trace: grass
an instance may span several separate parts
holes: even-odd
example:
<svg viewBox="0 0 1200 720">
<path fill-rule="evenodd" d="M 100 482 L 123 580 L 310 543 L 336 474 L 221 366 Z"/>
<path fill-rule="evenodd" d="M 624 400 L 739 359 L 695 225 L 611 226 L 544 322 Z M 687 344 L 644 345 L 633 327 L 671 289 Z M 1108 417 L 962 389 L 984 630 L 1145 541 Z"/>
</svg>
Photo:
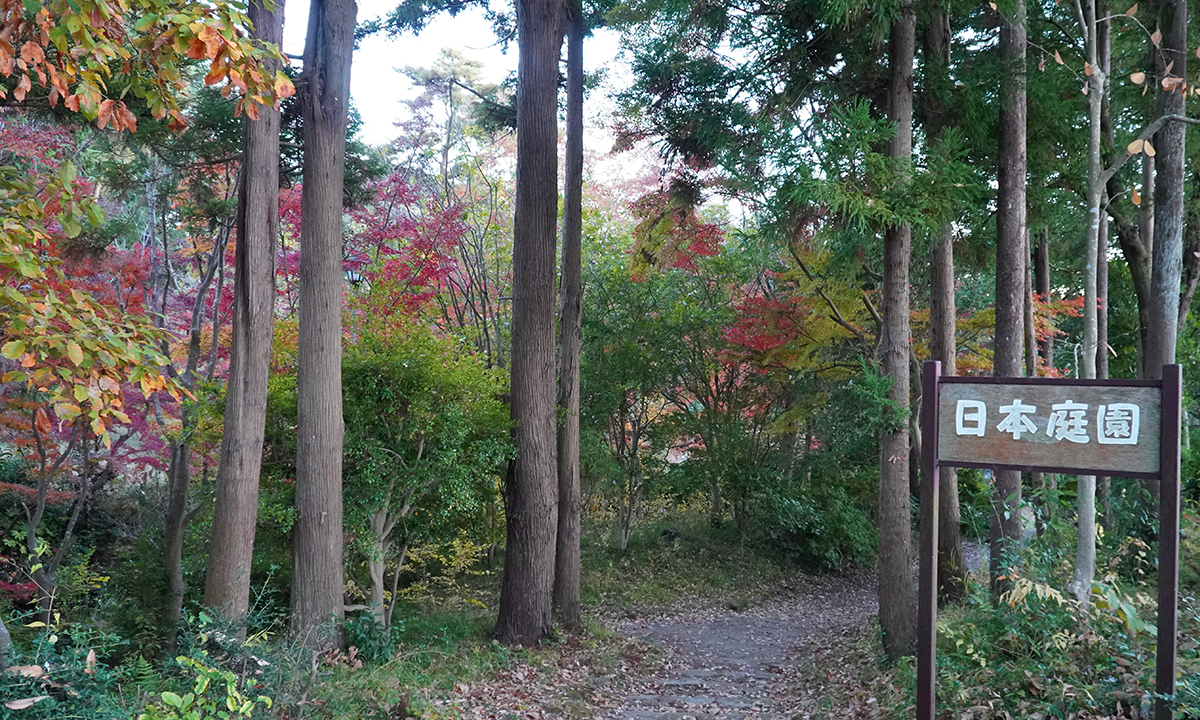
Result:
<svg viewBox="0 0 1200 720">
<path fill-rule="evenodd" d="M 590 607 L 633 612 L 677 604 L 686 601 L 700 601 L 739 608 L 761 603 L 770 597 L 770 589 L 777 586 L 782 579 L 795 573 L 795 567 L 762 554 L 730 524 L 712 525 L 708 518 L 698 513 L 664 513 L 659 519 L 635 529 L 625 550 L 621 551 L 611 539 L 611 527 L 593 520 L 586 522 L 582 544 L 583 558 L 582 599 Z"/>
</svg>

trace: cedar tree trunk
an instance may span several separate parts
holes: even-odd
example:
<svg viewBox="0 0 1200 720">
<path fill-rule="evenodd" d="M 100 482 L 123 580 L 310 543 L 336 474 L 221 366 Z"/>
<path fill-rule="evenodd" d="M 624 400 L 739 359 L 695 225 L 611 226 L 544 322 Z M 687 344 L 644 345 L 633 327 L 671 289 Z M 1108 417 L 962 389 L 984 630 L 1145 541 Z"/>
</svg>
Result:
<svg viewBox="0 0 1200 720">
<path fill-rule="evenodd" d="M 1022 374 L 1025 289 L 1025 267 L 1028 260 L 1025 237 L 1026 227 L 1026 122 L 1027 106 L 1025 82 L 1026 43 L 1025 6 L 1022 0 L 1014 7 L 1011 15 L 1002 12 L 999 47 L 1002 69 L 998 170 L 997 211 L 996 327 L 994 345 L 994 376 L 999 377 L 1018 377 Z M 1007 590 L 1008 584 L 1001 579 L 1011 544 L 1020 539 L 1021 528 L 1018 510 L 1021 504 L 1021 478 L 1020 471 L 995 471 L 992 505 L 990 536 L 990 585 L 993 598 L 997 599 Z"/>
<path fill-rule="evenodd" d="M 505 487 L 507 542 L 496 635 L 505 644 L 533 644 L 551 633 L 557 523 L 558 488 L 556 454 L 555 341 L 555 256 L 557 229 L 557 102 L 558 66 L 563 32 L 561 0 L 518 0 L 516 4 L 519 54 L 518 74 L 516 194 L 514 216 L 512 345 L 511 360 L 511 408 L 517 452 Z"/>
<path fill-rule="evenodd" d="M 227 388 L 220 462 L 216 478 L 216 493 L 203 604 L 240 623 L 248 610 L 252 553 L 254 542 L 274 317 L 274 253 L 278 230 L 278 172 L 280 111 L 272 107 L 258 107 L 258 119 L 246 121 L 236 243 L 231 355 Z M 271 12 L 258 0 L 250 4 L 249 15 L 257 40 L 278 45 L 282 39 L 283 4 Z"/>
<path fill-rule="evenodd" d="M 893 659 L 913 653 L 916 641 L 916 592 L 911 563 L 911 510 L 908 473 L 910 448 L 908 424 L 904 418 L 894 418 L 881 432 L 880 458 L 878 579 L 879 615 L 885 652 Z M 910 406 L 909 356 L 911 351 L 909 270 L 911 250 L 911 225 L 899 223 L 885 231 L 883 288 L 882 371 L 892 382 L 887 395 L 895 407 L 906 408 Z M 891 28 L 888 49 L 889 76 L 887 93 L 889 118 L 897 124 L 897 133 L 890 142 L 888 153 L 903 168 L 911 162 L 912 144 L 913 80 L 912 71 L 915 48 L 915 13 L 911 3 L 905 2 Z"/>
<path fill-rule="evenodd" d="M 304 133 L 298 367 L 298 423 L 296 493 L 297 518 L 293 535 L 294 568 L 290 634 L 310 647 L 324 644 L 333 638 L 318 636 L 317 630 L 326 621 L 343 618 L 343 520 L 342 477 L 343 426 L 341 387 L 341 325 L 343 220 L 342 209 L 345 146 L 351 65 L 357 7 L 354 0 L 311 0 L 301 91 Z"/>
<path fill-rule="evenodd" d="M 941 361 L 943 373 L 948 376 L 956 376 L 956 308 L 952 224 L 948 221 L 942 223 L 930 246 L 930 347 L 932 359 Z M 952 35 L 948 3 L 943 0 L 931 0 L 929 25 L 924 37 L 924 65 L 926 92 L 927 131 L 935 146 L 954 122 L 950 105 L 953 95 L 953 82 L 949 74 Z M 957 468 L 943 467 L 940 474 L 938 548 L 938 596 L 940 602 L 949 602 L 959 599 L 965 594 L 967 570 L 964 566 Z"/>
<path fill-rule="evenodd" d="M 580 467 L 580 353 L 582 306 L 581 261 L 583 142 L 583 41 L 584 23 L 581 3 L 575 2 L 569 8 L 569 19 L 567 61 L 567 134 L 566 143 L 559 343 L 560 359 L 558 401 L 561 417 L 558 429 L 558 517 L 554 601 L 563 622 L 570 627 L 580 624 L 580 540 L 581 528 Z"/>
</svg>

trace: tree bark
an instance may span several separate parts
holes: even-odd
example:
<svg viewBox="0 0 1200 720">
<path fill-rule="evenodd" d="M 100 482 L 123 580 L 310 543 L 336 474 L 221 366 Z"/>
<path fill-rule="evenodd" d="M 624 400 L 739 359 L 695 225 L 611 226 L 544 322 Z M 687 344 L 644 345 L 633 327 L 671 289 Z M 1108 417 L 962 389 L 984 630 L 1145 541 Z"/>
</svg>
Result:
<svg viewBox="0 0 1200 720">
<path fill-rule="evenodd" d="M 554 603 L 564 624 L 576 627 L 580 622 L 580 563 L 581 505 L 580 490 L 580 354 L 582 307 L 581 254 L 582 228 L 583 123 L 583 41 L 584 27 L 582 5 L 576 1 L 569 8 L 567 75 L 567 123 L 561 288 L 561 311 L 559 323 L 559 346 L 560 358 L 558 402 L 561 418 L 558 430 L 558 490 L 559 494 Z"/>
<path fill-rule="evenodd" d="M 1049 239 L 1049 226 L 1046 225 L 1039 237 L 1034 253 L 1035 290 L 1044 302 L 1049 301 L 1051 289 Z M 1055 340 L 1053 335 L 1049 335 L 1040 342 L 1039 352 L 1042 359 L 1043 366 L 1048 369 L 1054 367 L 1054 350 Z"/>
<path fill-rule="evenodd" d="M 213 524 L 205 584 L 204 605 L 240 624 L 249 606 L 251 564 L 255 534 L 274 315 L 274 258 L 278 227 L 278 172 L 280 112 L 272 107 L 258 107 L 259 119 L 246 121 L 237 229 L 231 347 L 220 461 L 217 473 Z M 264 43 L 281 43 L 284 6 L 279 2 L 273 12 L 258 0 L 250 4 L 248 15 L 254 27 L 254 37 Z"/>
<path fill-rule="evenodd" d="M 290 635 L 310 647 L 340 642 L 332 635 L 318 631 L 325 622 L 343 619 L 343 528 L 342 473 L 343 427 L 341 390 L 342 210 L 344 162 L 351 65 L 357 7 L 354 0 L 315 0 L 311 2 L 301 84 L 304 130 L 298 370 L 298 422 L 296 494 L 297 519 L 294 530 L 294 566 Z"/>
<path fill-rule="evenodd" d="M 885 652 L 894 659 L 914 652 L 916 639 L 916 593 L 911 565 L 911 510 L 908 472 L 909 436 L 906 418 L 894 418 L 881 434 L 880 457 L 878 577 L 879 581 L 879 616 Z M 911 350 L 909 269 L 911 250 L 911 226 L 905 222 L 886 229 L 884 240 L 882 371 L 892 382 L 887 394 L 894 407 L 907 409 L 910 405 L 909 357 Z M 902 167 L 908 167 L 912 155 L 913 63 L 915 48 L 915 13 L 911 3 L 905 2 L 890 30 L 889 45 L 888 117 L 898 125 L 890 144 L 887 153 Z"/>
<path fill-rule="evenodd" d="M 557 103 L 558 65 L 563 32 L 561 0 L 518 0 L 516 7 L 518 35 L 517 157 L 513 257 L 513 304 L 511 370 L 511 409 L 517 453 L 506 484 L 507 542 L 496 635 L 505 644 L 533 644 L 551 633 L 557 523 L 558 488 L 556 454 L 555 349 L 555 261 L 557 205 Z"/>
<path fill-rule="evenodd" d="M 1145 368 L 1149 378 L 1161 378 L 1162 365 L 1175 362 L 1182 270 L 1185 167 L 1185 124 L 1177 122 L 1164 124 L 1155 136 L 1156 168 L 1153 262 L 1151 281 L 1151 312 Z M 1187 4 L 1185 0 L 1162 0 L 1159 23 L 1163 33 L 1161 48 L 1162 80 L 1187 78 Z M 1184 115 L 1186 111 L 1184 83 L 1179 82 L 1166 88 L 1160 83 L 1159 102 L 1161 115 Z M 1171 65 L 1170 73 L 1166 74 L 1166 65 Z"/>
<path fill-rule="evenodd" d="M 1083 5 L 1083 32 L 1088 64 L 1094 69 L 1088 80 L 1088 101 L 1089 133 L 1087 161 L 1087 234 L 1086 238 L 1084 331 L 1079 372 L 1081 378 L 1096 378 L 1096 354 L 1104 349 L 1099 347 L 1098 287 L 1098 263 L 1105 260 L 1100 253 L 1101 201 L 1103 196 L 1101 148 L 1104 86 L 1106 81 L 1100 57 L 1099 4 L 1096 0 L 1084 0 Z M 1067 588 L 1081 603 L 1089 596 L 1095 569 L 1095 500 L 1096 476 L 1080 475 L 1077 480 L 1077 540 L 1074 575 Z"/>
<path fill-rule="evenodd" d="M 183 548 L 186 525 L 187 506 L 190 481 L 190 466 L 188 442 L 172 441 L 169 445 L 170 458 L 167 475 L 168 489 L 168 501 L 164 524 L 164 568 L 167 578 L 167 595 L 164 599 L 163 626 L 166 632 L 166 645 L 169 656 L 173 656 L 177 643 L 177 634 L 182 612 L 183 601 L 187 588 L 183 572 Z M 180 414 L 182 427 L 189 427 L 188 411 L 185 407 Z"/>
<path fill-rule="evenodd" d="M 997 207 L 996 325 L 994 352 L 994 376 L 999 377 L 1019 377 L 1022 371 L 1025 292 L 1025 267 L 1028 260 L 1025 241 L 1026 225 L 1026 125 L 1027 105 L 1025 83 L 1026 38 L 1024 1 L 1016 3 L 1013 14 L 1001 13 L 999 51 L 1003 68 L 1000 112 Z M 1001 579 L 1014 543 L 1020 539 L 1021 527 L 1018 510 L 1021 504 L 1021 480 L 1019 471 L 1003 470 L 994 473 L 990 536 L 990 585 L 993 599 L 997 600 L 1009 588 L 1009 582 Z"/>
<path fill-rule="evenodd" d="M 953 245 L 953 225 L 948 221 L 942 223 L 930 246 L 930 347 L 932 359 L 941 361 L 943 375 L 950 376 L 957 375 L 956 308 Z M 936 151 L 938 142 L 944 138 L 947 128 L 954 125 L 952 108 L 953 82 L 949 73 L 951 56 L 952 31 L 948 4 L 942 0 L 931 0 L 929 25 L 924 36 L 923 59 L 925 80 L 926 128 Z M 965 595 L 967 570 L 964 566 L 957 468 L 943 467 L 940 474 L 938 548 L 938 598 L 943 603 L 959 600 Z"/>
</svg>

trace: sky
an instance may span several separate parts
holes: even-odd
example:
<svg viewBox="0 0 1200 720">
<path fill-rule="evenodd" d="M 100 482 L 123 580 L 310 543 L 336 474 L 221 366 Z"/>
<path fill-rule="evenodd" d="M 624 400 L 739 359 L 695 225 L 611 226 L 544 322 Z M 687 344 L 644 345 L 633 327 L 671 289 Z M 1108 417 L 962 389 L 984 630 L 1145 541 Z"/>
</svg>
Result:
<svg viewBox="0 0 1200 720">
<path fill-rule="evenodd" d="M 430 65 L 443 48 L 451 48 L 483 65 L 483 81 L 497 83 L 516 71 L 517 55 L 514 43 L 506 54 L 502 51 L 481 11 L 472 9 L 453 18 L 442 16 L 432 22 L 417 36 L 407 35 L 390 39 L 383 34 L 365 39 L 354 57 L 351 82 L 351 97 L 363 120 L 362 139 L 371 145 L 389 142 L 395 134 L 393 124 L 405 111 L 400 101 L 416 96 L 417 90 L 395 69 L 410 66 L 420 67 Z M 309 4 L 307 0 L 285 0 L 284 52 L 298 56 L 302 54 Z M 587 41 L 585 48 L 585 68 L 589 73 L 601 67 L 611 68 L 618 53 L 617 34 L 603 32 Z M 359 0 L 358 22 L 384 16 L 396 5 L 397 0 Z M 594 108 L 601 99 L 602 91 L 593 93 L 588 99 Z"/>
</svg>

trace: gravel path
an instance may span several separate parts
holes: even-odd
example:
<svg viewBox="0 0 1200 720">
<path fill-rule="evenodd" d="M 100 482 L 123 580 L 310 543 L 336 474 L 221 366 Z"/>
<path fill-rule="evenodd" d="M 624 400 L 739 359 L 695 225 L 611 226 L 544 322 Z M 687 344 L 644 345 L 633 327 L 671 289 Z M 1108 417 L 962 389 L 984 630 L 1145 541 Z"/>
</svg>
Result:
<svg viewBox="0 0 1200 720">
<path fill-rule="evenodd" d="M 618 631 L 662 646 L 667 653 L 663 672 L 647 678 L 619 707 L 602 717 L 624 720 L 739 718 L 783 719 L 792 717 L 789 686 L 794 648 L 802 642 L 849 625 L 865 623 L 878 609 L 872 575 L 861 573 L 845 577 L 809 579 L 803 589 L 786 591 L 765 604 L 739 612 L 728 609 L 690 610 L 622 622 Z"/>
<path fill-rule="evenodd" d="M 753 718 L 765 720 L 787 720 L 796 715 L 798 703 L 793 676 L 800 646 L 824 639 L 838 643 L 848 627 L 865 625 L 878 610 L 874 573 L 864 572 L 836 578 L 806 578 L 802 587 L 785 589 L 767 603 L 740 612 L 728 608 L 686 609 L 621 621 L 618 631 L 662 647 L 667 654 L 662 671 L 643 679 L 617 706 L 600 716 L 614 720 L 705 720 Z M 986 549 L 970 543 L 965 549 L 968 566 L 977 571 L 986 561 Z"/>
</svg>

